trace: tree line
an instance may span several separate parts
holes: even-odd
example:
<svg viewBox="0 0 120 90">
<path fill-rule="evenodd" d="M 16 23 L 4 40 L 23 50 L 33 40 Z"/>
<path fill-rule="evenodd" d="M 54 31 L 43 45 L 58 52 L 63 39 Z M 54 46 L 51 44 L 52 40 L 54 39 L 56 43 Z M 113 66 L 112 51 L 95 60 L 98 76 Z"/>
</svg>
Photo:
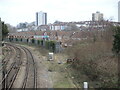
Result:
<svg viewBox="0 0 120 90">
<path fill-rule="evenodd" d="M 3 22 L 1 22 L 2 24 L 2 40 L 4 40 L 4 39 L 8 34 L 9 33 L 7 25 Z"/>
</svg>

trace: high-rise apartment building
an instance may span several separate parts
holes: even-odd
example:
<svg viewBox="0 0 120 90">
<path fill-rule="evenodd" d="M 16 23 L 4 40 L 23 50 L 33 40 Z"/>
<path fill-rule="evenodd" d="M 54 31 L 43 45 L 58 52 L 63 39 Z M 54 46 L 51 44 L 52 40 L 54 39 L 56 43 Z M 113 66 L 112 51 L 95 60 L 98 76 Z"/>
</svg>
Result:
<svg viewBox="0 0 120 90">
<path fill-rule="evenodd" d="M 40 11 L 41 12 L 37 12 L 36 15 L 36 24 L 37 26 L 42 25 L 46 25 L 47 23 L 47 13 Z"/>
<path fill-rule="evenodd" d="M 118 22 L 120 22 L 120 0 L 118 3 Z"/>
<path fill-rule="evenodd" d="M 97 13 L 92 13 L 92 21 L 102 21 L 103 19 L 103 14 L 99 12 L 95 12 Z"/>
</svg>

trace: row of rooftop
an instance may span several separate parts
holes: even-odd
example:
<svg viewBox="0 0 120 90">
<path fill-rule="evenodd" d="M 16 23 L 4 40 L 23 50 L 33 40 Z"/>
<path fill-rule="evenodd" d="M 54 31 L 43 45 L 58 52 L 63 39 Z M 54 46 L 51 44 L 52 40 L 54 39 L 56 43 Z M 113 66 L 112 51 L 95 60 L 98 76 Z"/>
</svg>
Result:
<svg viewBox="0 0 120 90">
<path fill-rule="evenodd" d="M 104 16 L 102 12 L 101 14 L 98 10 L 96 13 L 92 13 L 92 21 L 87 21 L 73 22 L 64 22 L 56 21 L 52 24 L 47 24 L 47 13 L 42 11 L 38 12 L 36 12 L 36 18 L 35 22 L 30 23 L 24 22 L 26 23 L 19 23 L 17 26 L 18 30 L 19 29 L 18 31 L 21 31 L 22 28 L 22 31 L 35 30 L 64 30 L 72 28 L 69 26 L 72 24 L 73 24 L 78 27 L 81 31 L 81 27 L 86 27 L 95 25 L 94 26 L 95 28 L 97 24 L 97 27 L 103 27 L 99 25 L 102 25 L 105 20 L 104 21 Z"/>
<path fill-rule="evenodd" d="M 52 24 L 45 25 L 35 26 L 35 24 L 34 23 L 30 24 L 25 23 L 27 24 L 25 25 L 21 25 L 21 28 L 18 28 L 18 32 L 23 31 L 39 30 L 43 31 L 50 30 L 72 30 L 73 28 L 79 30 L 89 30 L 90 28 L 95 29 L 101 29 L 99 28 L 104 29 L 107 25 L 111 24 L 115 26 L 120 25 L 120 22 L 116 22 L 104 21 L 87 21 L 73 22 L 63 22 L 57 21 Z"/>
<path fill-rule="evenodd" d="M 65 44 L 70 45 L 72 45 L 78 41 L 89 39 L 91 38 L 91 40 L 94 36 L 94 33 L 90 31 L 62 31 L 58 30 L 56 31 L 26 31 L 13 33 L 9 33 L 9 34 L 8 38 L 12 38 L 10 37 L 15 38 L 20 38 L 29 39 L 33 39 L 33 38 L 37 40 L 54 40 L 52 41 L 62 42 L 65 46 Z M 98 30 L 98 34 L 100 32 L 101 34 L 100 30 Z M 97 37 L 99 37 L 98 35 Z"/>
</svg>

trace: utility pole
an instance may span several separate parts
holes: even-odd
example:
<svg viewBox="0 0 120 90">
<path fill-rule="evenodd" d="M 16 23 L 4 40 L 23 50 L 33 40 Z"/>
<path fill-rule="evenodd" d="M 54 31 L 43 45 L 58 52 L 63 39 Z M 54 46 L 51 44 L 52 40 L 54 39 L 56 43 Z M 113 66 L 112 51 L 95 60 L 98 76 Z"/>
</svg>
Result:
<svg viewBox="0 0 120 90">
<path fill-rule="evenodd" d="M 0 45 L 2 45 L 2 26 L 1 17 L 0 20 Z"/>
<path fill-rule="evenodd" d="M 0 51 L 2 57 L 2 26 L 1 17 L 0 19 Z M 2 81 L 2 72 L 0 72 L 0 81 Z M 0 64 L 2 67 L 2 60 L 0 60 Z M 1 84 L 0 89 L 2 89 L 2 85 Z M 1 57 L 0 59 L 2 59 Z"/>
</svg>

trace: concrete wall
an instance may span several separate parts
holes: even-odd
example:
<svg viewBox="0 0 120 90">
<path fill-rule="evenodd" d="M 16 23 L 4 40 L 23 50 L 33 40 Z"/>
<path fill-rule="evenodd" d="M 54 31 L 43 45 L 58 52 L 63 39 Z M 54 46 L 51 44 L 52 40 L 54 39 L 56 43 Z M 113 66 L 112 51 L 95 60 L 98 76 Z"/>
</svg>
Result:
<svg viewBox="0 0 120 90">
<path fill-rule="evenodd" d="M 10 41 L 11 40 L 9 39 L 7 39 L 5 40 L 11 42 L 15 42 L 17 43 L 17 42 L 29 44 L 27 45 L 34 45 L 41 46 L 45 48 L 46 47 L 45 43 L 46 45 L 46 41 L 44 39 L 42 44 L 41 40 L 39 44 L 38 45 L 38 40 L 34 40 L 34 43 L 32 43 L 32 39 L 29 39 L 27 43 L 27 39 L 26 38 L 22 38 L 22 40 L 21 42 L 21 38 L 17 38 L 19 40 L 16 41 L 16 38 L 15 38 L 11 39 L 12 40 Z M 60 42 L 56 42 L 55 45 L 55 53 L 58 53 L 62 51 L 63 50 L 60 44 Z"/>
</svg>

